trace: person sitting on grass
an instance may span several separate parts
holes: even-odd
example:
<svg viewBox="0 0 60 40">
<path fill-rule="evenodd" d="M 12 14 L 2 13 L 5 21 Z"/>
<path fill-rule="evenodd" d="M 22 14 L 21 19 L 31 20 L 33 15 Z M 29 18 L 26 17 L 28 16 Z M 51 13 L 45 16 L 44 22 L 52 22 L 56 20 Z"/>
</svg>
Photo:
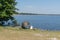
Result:
<svg viewBox="0 0 60 40">
<path fill-rule="evenodd" d="M 33 26 L 30 26 L 30 23 L 26 21 L 22 23 L 22 28 L 25 29 L 33 29 Z"/>
</svg>

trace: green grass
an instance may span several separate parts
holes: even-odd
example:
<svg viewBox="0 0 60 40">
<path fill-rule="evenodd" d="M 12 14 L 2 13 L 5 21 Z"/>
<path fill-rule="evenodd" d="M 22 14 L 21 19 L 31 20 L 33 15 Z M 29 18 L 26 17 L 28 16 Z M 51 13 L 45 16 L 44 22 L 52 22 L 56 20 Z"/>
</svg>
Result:
<svg viewBox="0 0 60 40">
<path fill-rule="evenodd" d="M 60 40 L 60 31 L 52 31 L 40 30 L 36 29 L 32 30 L 28 29 L 24 29 L 15 27 L 0 27 L 0 40 Z"/>
</svg>

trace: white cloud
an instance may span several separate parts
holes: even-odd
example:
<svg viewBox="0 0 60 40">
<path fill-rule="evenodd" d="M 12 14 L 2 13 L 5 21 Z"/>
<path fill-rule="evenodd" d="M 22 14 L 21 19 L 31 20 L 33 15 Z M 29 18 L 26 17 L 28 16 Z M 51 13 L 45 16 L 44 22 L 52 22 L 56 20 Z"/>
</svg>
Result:
<svg viewBox="0 0 60 40">
<path fill-rule="evenodd" d="M 40 7 L 42 8 L 38 7 L 36 9 L 36 7 L 31 5 L 27 5 L 23 7 L 21 11 L 21 12 L 30 13 L 35 13 L 46 14 L 60 14 L 60 9 L 58 8 L 46 8 Z"/>
</svg>

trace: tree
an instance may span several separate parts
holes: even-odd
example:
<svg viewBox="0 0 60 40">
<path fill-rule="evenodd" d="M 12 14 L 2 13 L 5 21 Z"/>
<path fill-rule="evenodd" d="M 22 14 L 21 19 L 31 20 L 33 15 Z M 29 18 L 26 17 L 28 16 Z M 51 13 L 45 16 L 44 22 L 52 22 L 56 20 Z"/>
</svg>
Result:
<svg viewBox="0 0 60 40">
<path fill-rule="evenodd" d="M 0 25 L 4 24 L 4 21 L 7 21 L 11 19 L 11 20 L 15 20 L 14 19 L 12 15 L 18 13 L 16 12 L 17 8 L 16 10 L 15 5 L 17 4 L 16 0 L 0 0 Z"/>
</svg>

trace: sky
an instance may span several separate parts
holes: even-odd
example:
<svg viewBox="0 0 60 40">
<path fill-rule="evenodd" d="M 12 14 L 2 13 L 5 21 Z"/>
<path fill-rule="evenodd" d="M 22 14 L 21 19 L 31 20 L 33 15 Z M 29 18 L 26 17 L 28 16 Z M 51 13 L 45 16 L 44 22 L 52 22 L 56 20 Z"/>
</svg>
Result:
<svg viewBox="0 0 60 40">
<path fill-rule="evenodd" d="M 19 10 L 18 12 L 28 13 L 32 13 L 43 14 L 60 14 L 60 0 L 16 0 L 17 2 L 16 8 L 20 9 Z"/>
</svg>

